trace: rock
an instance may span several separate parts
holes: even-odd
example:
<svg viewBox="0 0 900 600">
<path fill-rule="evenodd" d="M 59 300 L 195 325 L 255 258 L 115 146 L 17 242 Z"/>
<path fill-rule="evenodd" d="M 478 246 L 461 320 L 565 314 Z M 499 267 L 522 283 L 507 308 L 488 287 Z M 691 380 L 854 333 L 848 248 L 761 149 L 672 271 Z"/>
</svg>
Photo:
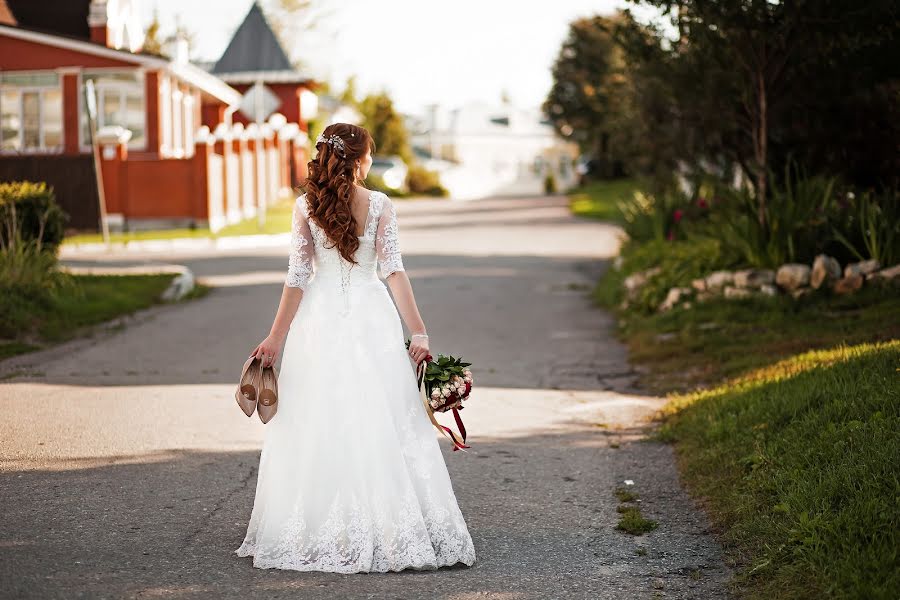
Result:
<svg viewBox="0 0 900 600">
<path fill-rule="evenodd" d="M 848 294 L 860 289 L 862 287 L 864 279 L 863 275 L 859 274 L 854 274 L 852 275 L 843 277 L 843 278 L 836 281 L 832 289 L 836 294 L 843 295 Z"/>
<path fill-rule="evenodd" d="M 775 283 L 781 287 L 789 291 L 793 291 L 797 289 L 808 285 L 810 280 L 810 273 L 811 269 L 808 265 L 795 263 L 788 263 L 780 266 L 776 273 L 775 279 Z"/>
<path fill-rule="evenodd" d="M 841 270 L 840 265 L 837 260 L 824 254 L 819 254 L 814 260 L 811 271 L 810 278 L 810 285 L 815 289 L 820 288 L 823 284 L 835 281 L 841 278 Z"/>
<path fill-rule="evenodd" d="M 877 280 L 890 281 L 900 277 L 900 263 L 891 267 L 866 275 L 866 280 Z"/>
<path fill-rule="evenodd" d="M 774 271 L 766 269 L 745 269 L 734 272 L 734 285 L 739 288 L 757 288 L 763 285 L 775 283 L 775 275 Z"/>
<path fill-rule="evenodd" d="M 706 286 L 707 290 L 718 290 L 733 282 L 734 274 L 729 271 L 716 271 L 706 277 Z"/>
<path fill-rule="evenodd" d="M 851 263 L 846 266 L 844 270 L 844 277 L 846 278 L 855 275 L 861 275 L 865 276 L 878 270 L 881 264 L 875 259 L 868 260 L 855 263 Z"/>
<path fill-rule="evenodd" d="M 655 267 L 650 269 L 632 274 L 625 278 L 623 284 L 626 289 L 627 294 L 626 294 L 629 299 L 633 299 L 641 288 L 653 277 L 661 272 L 661 267 Z"/>
<path fill-rule="evenodd" d="M 707 289 L 706 280 L 703 278 L 694 279 L 691 283 L 691 285 L 696 291 L 701 292 L 705 292 Z"/>
<path fill-rule="evenodd" d="M 814 291 L 813 288 L 807 286 L 803 286 L 790 291 L 791 296 L 795 299 L 799 299 L 804 297 L 810 294 Z"/>
<path fill-rule="evenodd" d="M 674 287 L 669 290 L 664 302 L 659 307 L 659 312 L 668 311 L 685 298 L 692 293 L 692 289 L 685 287 Z"/>
<path fill-rule="evenodd" d="M 778 295 L 778 289 L 776 285 L 770 284 L 764 284 L 759 287 L 760 293 L 766 296 L 773 296 L 773 297 Z"/>
<path fill-rule="evenodd" d="M 696 301 L 701 302 L 707 301 L 716 297 L 717 296 L 715 293 L 708 291 L 701 291 L 696 294 Z"/>
<path fill-rule="evenodd" d="M 749 297 L 751 295 L 751 291 L 749 289 L 730 286 L 726 286 L 723 291 L 724 297 L 728 299 L 736 299 Z"/>
</svg>

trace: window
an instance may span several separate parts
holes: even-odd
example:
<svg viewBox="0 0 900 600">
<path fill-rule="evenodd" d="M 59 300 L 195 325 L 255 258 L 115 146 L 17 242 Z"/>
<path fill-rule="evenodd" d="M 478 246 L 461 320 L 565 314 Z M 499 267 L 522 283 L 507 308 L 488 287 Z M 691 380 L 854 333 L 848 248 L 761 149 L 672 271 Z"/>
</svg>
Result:
<svg viewBox="0 0 900 600">
<path fill-rule="evenodd" d="M 40 150 L 58 151 L 63 146 L 62 99 L 59 74 L 52 72 L 1 72 L 0 77 L 0 150 L 8 152 L 24 152 Z"/>
<path fill-rule="evenodd" d="M 97 97 L 98 129 L 105 126 L 120 126 L 131 131 L 132 136 L 128 144 L 129 148 L 142 149 L 146 148 L 145 99 L 145 87 L 143 74 L 136 70 L 107 70 L 89 71 L 85 70 L 82 75 L 83 82 L 90 80 L 94 82 Z M 82 106 L 81 116 L 82 140 L 84 144 L 90 143 L 90 133 L 86 107 Z"/>
</svg>

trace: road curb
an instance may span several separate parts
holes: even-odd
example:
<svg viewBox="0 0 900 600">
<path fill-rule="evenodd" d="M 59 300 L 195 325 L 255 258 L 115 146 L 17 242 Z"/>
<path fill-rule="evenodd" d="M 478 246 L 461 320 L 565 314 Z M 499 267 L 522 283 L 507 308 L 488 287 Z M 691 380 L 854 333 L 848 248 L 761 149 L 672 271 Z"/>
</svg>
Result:
<svg viewBox="0 0 900 600">
<path fill-rule="evenodd" d="M 152 252 L 229 249 L 261 248 L 287 246 L 290 241 L 291 233 L 281 233 L 277 234 L 261 234 L 215 238 L 178 238 L 159 240 L 137 240 L 126 242 L 115 242 L 108 245 L 101 243 L 63 244 L 59 250 L 62 257 L 76 258 L 80 255 L 89 254 L 100 254 L 113 251 L 138 252 Z"/>
</svg>

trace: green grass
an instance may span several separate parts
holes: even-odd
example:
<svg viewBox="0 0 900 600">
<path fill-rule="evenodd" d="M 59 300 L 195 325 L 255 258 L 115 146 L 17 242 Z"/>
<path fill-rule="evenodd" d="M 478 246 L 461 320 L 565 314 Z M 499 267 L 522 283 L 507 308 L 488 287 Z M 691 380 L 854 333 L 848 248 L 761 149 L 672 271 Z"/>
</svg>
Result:
<svg viewBox="0 0 900 600">
<path fill-rule="evenodd" d="M 48 344 L 61 342 L 83 334 L 85 328 L 161 303 L 160 296 L 175 275 L 106 275 L 100 276 L 78 275 L 72 276 L 72 285 L 63 286 L 51 300 L 42 302 L 30 302 L 26 299 L 2 298 L 6 310 L 0 310 L 0 325 L 4 330 L 21 332 L 17 339 L 0 341 L 0 359 L 40 349 Z M 208 288 L 199 285 L 186 299 L 200 297 L 208 293 Z"/>
<path fill-rule="evenodd" d="M 889 342 L 840 347 L 804 353 L 748 373 L 717 387 L 673 397 L 661 436 L 675 442 L 683 476 L 691 491 L 701 496 L 738 567 L 738 584 L 741 595 L 749 598 L 834 599 L 894 599 L 900 597 L 900 487 L 897 465 L 900 445 L 900 339 Z"/>
<path fill-rule="evenodd" d="M 641 535 L 654 530 L 659 526 L 656 522 L 643 517 L 639 508 L 635 506 L 620 505 L 617 510 L 621 515 L 620 520 L 616 527 L 617 530 L 623 531 L 632 535 Z"/>
<path fill-rule="evenodd" d="M 570 193 L 570 207 L 574 215 L 616 222 L 622 222 L 622 215 L 616 203 L 631 196 L 638 188 L 638 183 L 631 179 L 615 179 L 617 180 L 599 181 L 590 183 Z"/>
<path fill-rule="evenodd" d="M 623 488 L 617 488 L 615 491 L 615 495 L 617 499 L 621 502 L 632 502 L 638 499 L 638 495 Z"/>
<path fill-rule="evenodd" d="M 110 234 L 110 241 L 114 243 L 124 243 L 141 240 L 158 240 L 182 238 L 214 238 L 247 235 L 284 233 L 290 231 L 292 213 L 294 202 L 292 200 L 277 203 L 267 209 L 265 227 L 259 227 L 257 217 L 245 219 L 237 223 L 226 226 L 214 234 L 207 228 L 191 229 L 187 228 L 141 231 Z M 64 238 L 63 244 L 68 245 L 103 242 L 102 234 L 78 234 Z"/>
<path fill-rule="evenodd" d="M 812 349 L 833 347 L 837 345 L 900 339 L 900 295 L 895 288 L 873 286 L 848 296 L 834 296 L 824 293 L 796 301 L 788 297 L 731 300 L 717 299 L 693 305 L 690 309 L 677 308 L 669 312 L 645 314 L 633 311 L 619 311 L 618 335 L 628 345 L 631 362 L 645 367 L 640 382 L 648 389 L 656 392 L 685 391 L 699 386 L 714 384 L 785 357 Z M 594 293 L 599 304 L 613 308 L 620 299 L 615 286 L 620 286 L 621 276 L 614 271 L 600 282 Z"/>
</svg>

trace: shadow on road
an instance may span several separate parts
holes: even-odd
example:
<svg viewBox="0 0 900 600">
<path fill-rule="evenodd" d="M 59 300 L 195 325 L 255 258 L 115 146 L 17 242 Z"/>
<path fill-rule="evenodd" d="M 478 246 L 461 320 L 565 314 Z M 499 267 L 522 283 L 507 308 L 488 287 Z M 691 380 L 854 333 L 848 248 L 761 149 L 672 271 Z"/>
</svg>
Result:
<svg viewBox="0 0 900 600">
<path fill-rule="evenodd" d="M 712 598 L 723 576 L 699 521 L 668 515 L 666 506 L 688 501 L 670 475 L 626 459 L 637 448 L 644 464 L 648 448 L 661 462 L 670 459 L 666 445 L 624 442 L 617 450 L 609 446 L 635 433 L 627 430 L 599 431 L 595 428 L 511 438 L 477 439 L 473 450 L 464 454 L 444 451 L 458 498 L 474 538 L 478 559 L 475 565 L 431 572 L 404 572 L 401 576 L 324 574 L 258 570 L 232 553 L 243 538 L 254 494 L 259 452 L 194 452 L 175 450 L 160 455 L 121 457 L 128 462 L 61 471 L 6 472 L 0 475 L 0 500 L 5 508 L 0 519 L 0 597 L 32 598 L 109 597 L 266 597 L 343 598 L 463 599 L 468 598 L 645 598 L 659 591 L 662 579 L 667 596 Z M 646 515 L 660 522 L 658 531 L 636 539 L 614 529 L 617 519 L 614 489 L 625 478 L 634 480 Z"/>
</svg>

